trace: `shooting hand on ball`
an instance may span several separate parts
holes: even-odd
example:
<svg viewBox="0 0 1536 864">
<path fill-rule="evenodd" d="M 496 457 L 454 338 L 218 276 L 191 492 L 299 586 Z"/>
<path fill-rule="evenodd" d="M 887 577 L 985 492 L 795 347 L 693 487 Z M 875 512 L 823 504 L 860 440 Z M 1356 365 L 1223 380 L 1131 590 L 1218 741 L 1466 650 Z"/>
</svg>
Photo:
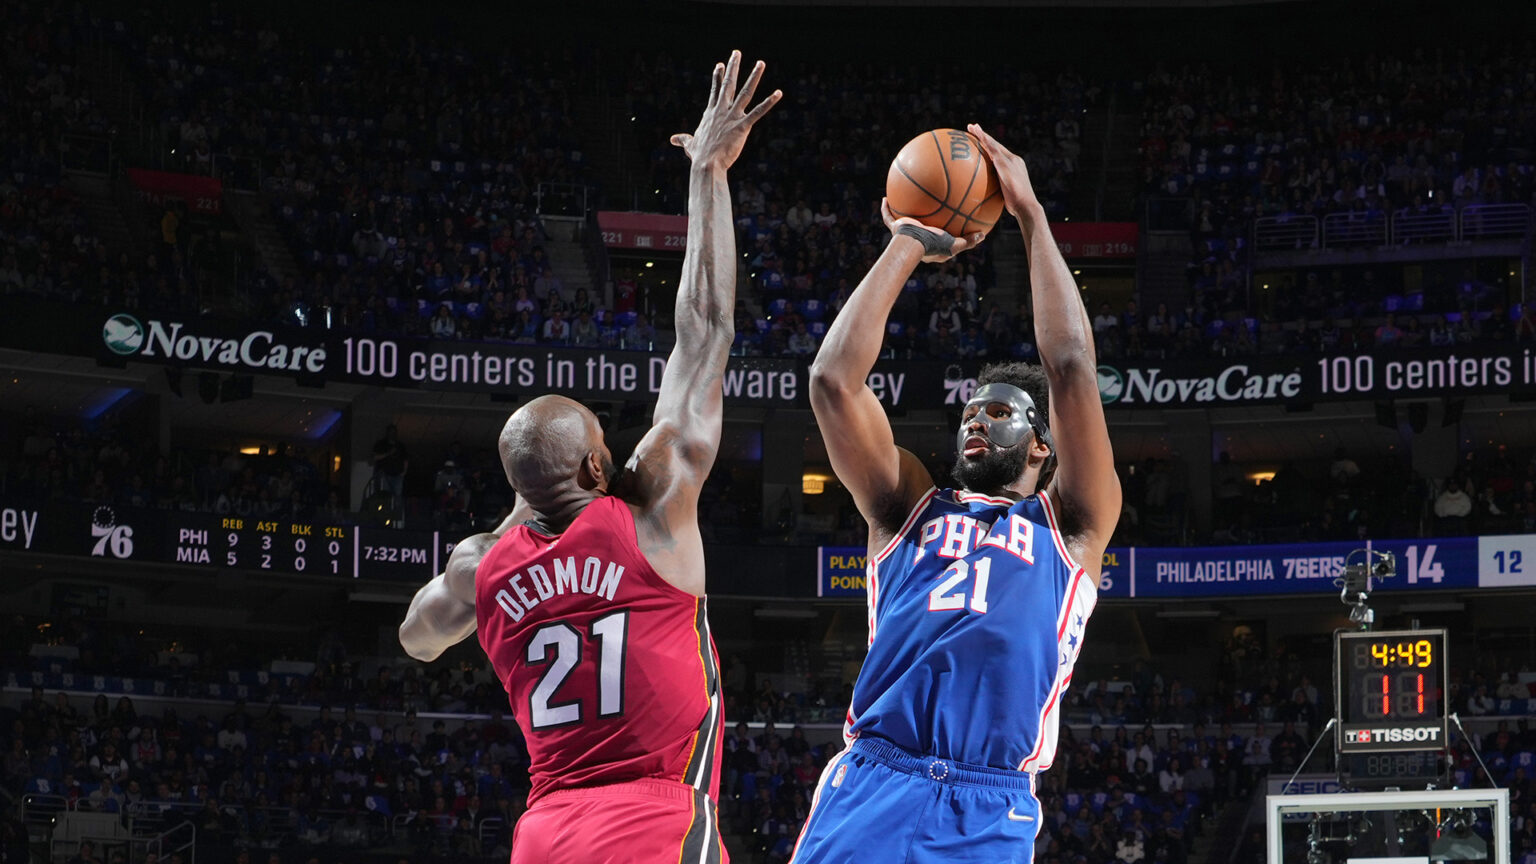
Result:
<svg viewBox="0 0 1536 864">
<path fill-rule="evenodd" d="M 1006 207 L 1011 214 L 1022 220 L 1031 211 L 1039 208 L 1040 204 L 1032 186 L 1025 161 L 993 138 L 977 124 L 968 124 L 968 131 L 980 141 L 983 150 L 991 162 L 998 176 Z"/>
<path fill-rule="evenodd" d="M 753 97 L 765 67 L 762 61 L 756 62 L 738 94 L 736 89 L 741 62 L 741 52 L 733 51 L 727 62 L 715 64 L 709 99 L 698 127 L 693 134 L 679 133 L 671 137 L 671 143 L 683 148 L 696 167 L 729 168 L 739 156 L 751 127 L 782 98 L 782 91 L 776 90 L 747 112 L 746 108 Z"/>
<path fill-rule="evenodd" d="M 923 262 L 933 263 L 947 261 L 962 252 L 973 248 L 980 243 L 985 236 L 985 232 L 977 232 L 964 237 L 956 237 L 940 229 L 925 225 L 910 217 L 897 217 L 892 213 L 887 200 L 882 199 L 881 206 L 882 219 L 892 234 L 912 237 L 923 245 Z"/>
</svg>

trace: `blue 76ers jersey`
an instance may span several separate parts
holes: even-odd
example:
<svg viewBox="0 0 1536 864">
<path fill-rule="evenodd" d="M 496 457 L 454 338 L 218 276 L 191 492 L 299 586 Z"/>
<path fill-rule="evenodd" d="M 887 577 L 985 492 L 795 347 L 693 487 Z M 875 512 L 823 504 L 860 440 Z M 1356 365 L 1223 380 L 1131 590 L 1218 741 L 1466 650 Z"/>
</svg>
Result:
<svg viewBox="0 0 1536 864">
<path fill-rule="evenodd" d="M 1049 768 L 1055 753 L 1060 703 L 1082 644 L 1084 628 L 1097 600 L 1097 585 L 1069 555 L 1061 535 L 1054 503 L 1045 492 L 1018 502 L 961 491 L 931 489 L 917 503 L 894 539 L 867 564 L 870 650 L 856 681 L 845 736 L 876 735 L 912 752 L 973 764 L 1035 772 Z"/>
</svg>

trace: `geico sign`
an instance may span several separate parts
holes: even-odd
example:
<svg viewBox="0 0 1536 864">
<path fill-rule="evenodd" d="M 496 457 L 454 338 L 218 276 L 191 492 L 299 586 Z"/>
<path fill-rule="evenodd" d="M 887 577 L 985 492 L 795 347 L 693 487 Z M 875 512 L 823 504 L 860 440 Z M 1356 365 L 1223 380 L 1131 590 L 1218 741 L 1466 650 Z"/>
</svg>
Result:
<svg viewBox="0 0 1536 864">
<path fill-rule="evenodd" d="M 1296 397 L 1300 392 L 1302 377 L 1298 370 L 1287 373 L 1250 374 L 1247 365 L 1233 365 L 1212 376 L 1189 378 L 1162 378 L 1160 369 L 1131 369 L 1127 371 L 1119 401 L 1125 403 L 1142 402 L 1160 404 L 1191 402 L 1239 401 Z"/>
</svg>

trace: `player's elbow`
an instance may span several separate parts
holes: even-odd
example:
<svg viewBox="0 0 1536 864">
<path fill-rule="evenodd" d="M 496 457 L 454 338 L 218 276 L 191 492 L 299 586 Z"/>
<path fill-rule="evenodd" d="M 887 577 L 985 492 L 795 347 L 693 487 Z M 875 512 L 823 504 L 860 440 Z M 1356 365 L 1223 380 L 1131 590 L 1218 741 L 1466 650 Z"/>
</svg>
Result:
<svg viewBox="0 0 1536 864">
<path fill-rule="evenodd" d="M 862 381 L 854 379 L 837 369 L 833 363 L 824 361 L 819 355 L 810 368 L 810 399 L 814 411 L 832 410 L 850 398 L 855 388 L 863 385 Z"/>
<path fill-rule="evenodd" d="M 699 343 L 707 350 L 717 347 L 722 342 L 728 347 L 735 335 L 733 309 L 715 301 L 706 293 L 694 302 L 684 303 L 680 302 L 674 316 L 674 330 L 679 341 L 689 340 Z"/>
<path fill-rule="evenodd" d="M 440 656 L 441 651 L 423 631 L 423 625 L 413 617 L 409 617 L 399 626 L 398 635 L 402 648 L 408 656 L 423 662 L 432 662 Z"/>
<path fill-rule="evenodd" d="M 1041 358 L 1050 384 L 1054 387 L 1066 386 L 1070 387 L 1083 386 L 1098 389 L 1096 360 L 1091 350 L 1061 352 L 1048 358 L 1043 352 Z"/>
</svg>

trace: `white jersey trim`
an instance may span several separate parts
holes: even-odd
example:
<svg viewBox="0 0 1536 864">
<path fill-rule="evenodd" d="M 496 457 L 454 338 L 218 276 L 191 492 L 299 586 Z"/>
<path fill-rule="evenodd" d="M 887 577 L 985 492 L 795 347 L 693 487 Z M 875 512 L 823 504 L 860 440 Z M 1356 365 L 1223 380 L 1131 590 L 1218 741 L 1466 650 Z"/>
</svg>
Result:
<svg viewBox="0 0 1536 864">
<path fill-rule="evenodd" d="M 1067 564 L 1070 571 L 1078 571 L 1084 569 L 1069 552 L 1066 546 L 1054 508 L 1055 506 L 1047 492 L 1042 490 L 1038 496 L 1042 504 L 1043 511 L 1047 520 L 1052 537 L 1058 551 Z"/>
<path fill-rule="evenodd" d="M 980 493 L 959 490 L 955 490 L 955 500 L 960 503 L 969 503 L 973 500 L 979 500 L 984 503 L 996 505 L 1012 505 L 1019 502 L 1014 499 L 1005 497 L 991 496 Z"/>
<path fill-rule="evenodd" d="M 1036 730 L 1037 740 L 1032 752 L 1019 764 L 1020 771 L 1041 771 L 1053 763 L 1057 742 L 1058 731 L 1052 724 L 1056 714 L 1062 696 L 1071 679 L 1076 657 L 1075 652 L 1068 662 L 1058 667 L 1048 699 L 1041 709 Z M 1057 624 L 1058 633 L 1057 640 L 1058 652 L 1070 650 L 1071 646 L 1063 647 L 1063 640 L 1069 629 L 1069 623 L 1074 609 L 1077 605 L 1077 594 L 1088 574 L 1080 567 L 1074 567 L 1073 573 L 1062 599 Z M 1091 614 L 1092 605 L 1082 611 L 1085 620 Z"/>
</svg>

